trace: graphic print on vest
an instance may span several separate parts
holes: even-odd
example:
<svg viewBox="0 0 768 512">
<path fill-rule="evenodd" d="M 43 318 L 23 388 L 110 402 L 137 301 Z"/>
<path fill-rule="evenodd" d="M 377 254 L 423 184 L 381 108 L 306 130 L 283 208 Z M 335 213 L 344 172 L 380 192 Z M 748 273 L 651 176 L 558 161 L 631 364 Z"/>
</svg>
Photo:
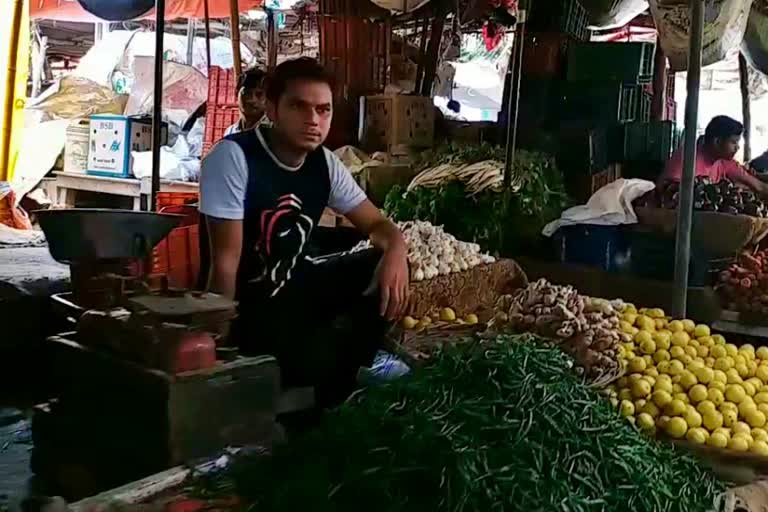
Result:
<svg viewBox="0 0 768 512">
<path fill-rule="evenodd" d="M 260 236 L 255 249 L 262 261 L 262 274 L 250 282 L 266 283 L 271 290 L 270 297 L 274 297 L 291 278 L 291 272 L 302 255 L 314 225 L 313 220 L 302 211 L 302 202 L 295 194 L 287 194 L 278 198 L 276 208 L 264 210 L 260 217 Z"/>
</svg>

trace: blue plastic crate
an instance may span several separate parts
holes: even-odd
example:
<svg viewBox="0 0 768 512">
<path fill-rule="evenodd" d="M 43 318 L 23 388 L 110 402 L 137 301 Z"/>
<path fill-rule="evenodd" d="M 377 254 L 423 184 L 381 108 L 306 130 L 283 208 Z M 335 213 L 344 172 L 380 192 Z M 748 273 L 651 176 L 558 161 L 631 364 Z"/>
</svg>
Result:
<svg viewBox="0 0 768 512">
<path fill-rule="evenodd" d="M 624 270 L 628 257 L 628 247 L 625 239 L 623 226 L 611 226 L 584 224 L 561 227 L 554 235 L 555 246 L 559 260 L 564 263 L 576 264 L 597 267 L 603 270 L 616 272 Z"/>
</svg>

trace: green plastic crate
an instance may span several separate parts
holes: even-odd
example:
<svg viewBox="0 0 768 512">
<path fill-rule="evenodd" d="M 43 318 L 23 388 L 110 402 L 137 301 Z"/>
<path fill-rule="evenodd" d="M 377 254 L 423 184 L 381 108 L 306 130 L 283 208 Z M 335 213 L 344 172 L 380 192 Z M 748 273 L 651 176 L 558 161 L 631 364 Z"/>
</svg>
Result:
<svg viewBox="0 0 768 512">
<path fill-rule="evenodd" d="M 583 121 L 603 123 L 627 122 L 637 120 L 641 113 L 640 106 L 643 91 L 640 86 L 623 84 L 619 82 L 564 82 L 560 89 L 560 107 L 561 121 Z"/>
<path fill-rule="evenodd" d="M 567 64 L 567 80 L 572 81 L 596 81 L 601 80 L 622 82 L 628 84 L 643 84 L 650 83 L 652 79 L 655 44 L 651 43 L 602 43 L 582 42 L 570 45 L 568 49 Z"/>
<path fill-rule="evenodd" d="M 654 122 L 637 122 L 627 123 L 624 128 L 625 132 L 624 141 L 624 160 L 629 161 L 660 162 L 667 161 L 676 147 L 677 135 L 674 121 L 656 121 Z"/>
</svg>

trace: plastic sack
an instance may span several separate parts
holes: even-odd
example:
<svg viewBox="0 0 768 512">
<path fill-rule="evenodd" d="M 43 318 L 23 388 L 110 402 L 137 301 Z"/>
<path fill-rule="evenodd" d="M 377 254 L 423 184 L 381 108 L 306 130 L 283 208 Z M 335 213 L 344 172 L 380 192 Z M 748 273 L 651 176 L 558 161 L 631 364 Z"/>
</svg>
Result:
<svg viewBox="0 0 768 512">
<path fill-rule="evenodd" d="M 746 29 L 742 43 L 741 49 L 745 57 L 753 67 L 764 74 L 768 73 L 768 6 L 761 8 L 760 2 L 753 2 L 748 19 Z"/>
<path fill-rule="evenodd" d="M 15 229 L 22 230 L 32 230 L 32 225 L 26 212 L 16 205 L 16 195 L 8 182 L 0 182 L 0 223 Z"/>
<path fill-rule="evenodd" d="M 369 368 L 360 368 L 358 372 L 358 381 L 362 383 L 372 385 L 381 384 L 399 379 L 410 373 L 410 367 L 397 356 L 384 351 L 379 351 L 374 358 L 373 365 Z"/>
<path fill-rule="evenodd" d="M 128 97 L 114 93 L 108 88 L 82 77 L 67 76 L 58 81 L 37 98 L 27 104 L 27 108 L 44 111 L 53 119 L 77 119 L 86 118 L 95 114 L 123 114 Z"/>
<path fill-rule="evenodd" d="M 702 65 L 707 66 L 723 60 L 730 51 L 739 47 L 743 39 L 753 0 L 705 0 Z M 689 3 L 678 0 L 651 0 L 650 5 L 653 18 L 658 31 L 660 44 L 669 60 L 670 67 L 673 72 L 687 71 L 690 19 Z"/>
<path fill-rule="evenodd" d="M 589 20 L 590 28 L 595 29 L 608 29 L 622 27 L 647 10 L 648 6 L 648 0 L 581 0 L 580 2 L 588 14 Z"/>
</svg>

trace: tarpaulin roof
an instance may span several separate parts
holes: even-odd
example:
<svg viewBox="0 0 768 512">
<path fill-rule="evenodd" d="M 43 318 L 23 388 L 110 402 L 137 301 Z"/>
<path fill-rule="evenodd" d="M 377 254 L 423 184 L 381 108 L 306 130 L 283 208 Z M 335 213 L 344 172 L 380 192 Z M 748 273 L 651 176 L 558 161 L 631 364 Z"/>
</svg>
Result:
<svg viewBox="0 0 768 512">
<path fill-rule="evenodd" d="M 89 22 L 96 22 L 103 21 L 88 12 L 75 0 L 30 0 L 30 18 L 35 19 L 48 19 L 64 21 Z M 166 19 L 185 18 L 204 18 L 204 0 L 166 0 Z M 209 8 L 209 14 L 211 18 L 227 18 L 230 14 L 230 0 L 208 0 Z M 244 12 L 261 7 L 264 0 L 238 0 L 239 12 Z M 154 8 L 144 17 L 154 19 Z"/>
</svg>

